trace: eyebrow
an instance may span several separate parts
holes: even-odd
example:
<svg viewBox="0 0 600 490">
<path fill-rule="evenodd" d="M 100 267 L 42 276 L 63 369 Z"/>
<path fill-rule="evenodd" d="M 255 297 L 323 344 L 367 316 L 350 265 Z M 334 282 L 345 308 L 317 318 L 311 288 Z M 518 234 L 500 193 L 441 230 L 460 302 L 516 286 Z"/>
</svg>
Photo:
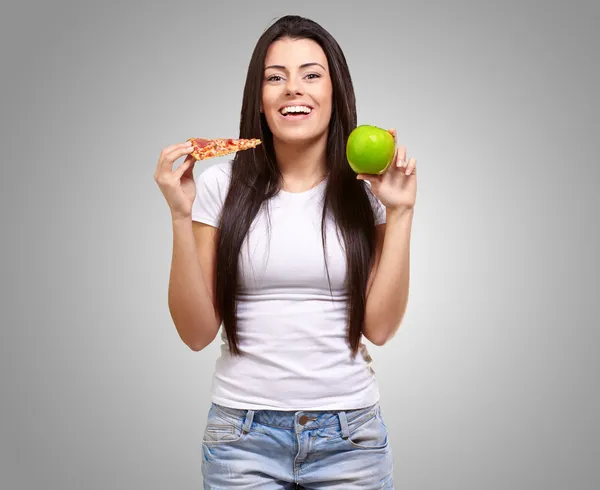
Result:
<svg viewBox="0 0 600 490">
<path fill-rule="evenodd" d="M 301 65 L 300 64 L 300 68 L 305 68 L 313 66 L 318 66 L 325 70 L 325 68 L 319 63 L 315 62 L 311 62 L 309 63 L 305 63 Z M 270 65 L 265 68 L 265 72 L 268 69 L 275 69 L 286 70 L 286 67 L 282 65 Z"/>
</svg>

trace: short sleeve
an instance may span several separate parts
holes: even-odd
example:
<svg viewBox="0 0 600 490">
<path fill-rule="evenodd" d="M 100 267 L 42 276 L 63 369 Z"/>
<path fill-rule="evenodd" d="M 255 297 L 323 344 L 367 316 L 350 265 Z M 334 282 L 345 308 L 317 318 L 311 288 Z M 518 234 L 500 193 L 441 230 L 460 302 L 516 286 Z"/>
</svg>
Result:
<svg viewBox="0 0 600 490">
<path fill-rule="evenodd" d="M 192 220 L 204 223 L 214 227 L 218 227 L 222 209 L 229 187 L 231 172 L 231 162 L 213 164 L 208 167 L 197 176 L 195 177 L 196 187 L 196 195 L 192 207 Z"/>
<path fill-rule="evenodd" d="M 375 225 L 378 225 L 386 223 L 386 209 L 382 202 L 375 196 L 371 189 L 369 184 L 366 184 L 366 190 L 374 213 Z"/>
</svg>

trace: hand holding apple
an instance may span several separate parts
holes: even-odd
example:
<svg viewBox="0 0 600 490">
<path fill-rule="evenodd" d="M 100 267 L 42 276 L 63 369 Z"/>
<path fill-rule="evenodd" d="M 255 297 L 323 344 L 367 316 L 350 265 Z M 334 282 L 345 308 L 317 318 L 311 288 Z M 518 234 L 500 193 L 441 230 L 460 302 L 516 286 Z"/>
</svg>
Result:
<svg viewBox="0 0 600 490">
<path fill-rule="evenodd" d="M 406 157 L 406 147 L 402 145 L 395 149 L 397 136 L 396 129 L 385 130 L 372 126 L 359 126 L 351 134 L 348 140 L 346 152 L 349 164 L 357 174 L 357 179 L 370 182 L 373 194 L 389 209 L 413 208 L 416 201 L 416 159 Z"/>
</svg>

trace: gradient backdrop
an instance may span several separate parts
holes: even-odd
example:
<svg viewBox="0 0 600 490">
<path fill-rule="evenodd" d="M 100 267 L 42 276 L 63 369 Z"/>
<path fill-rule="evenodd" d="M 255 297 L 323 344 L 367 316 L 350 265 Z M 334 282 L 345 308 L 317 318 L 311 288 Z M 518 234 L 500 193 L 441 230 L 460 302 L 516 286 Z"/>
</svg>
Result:
<svg viewBox="0 0 600 490">
<path fill-rule="evenodd" d="M 359 122 L 398 128 L 399 140 L 418 161 L 419 187 L 411 250 L 411 294 L 407 314 L 398 335 L 385 347 L 370 347 L 381 385 L 383 410 L 391 432 L 398 490 L 600 489 L 599 299 L 599 163 L 600 5 L 596 2 L 438 2 L 230 1 L 215 2 L 17 1 L 3 3 L 0 15 L 2 146 L 1 204 L 2 222 L 2 296 L 0 343 L 0 488 L 8 490 L 201 489 L 201 436 L 209 404 L 211 373 L 219 350 L 216 342 L 200 354 L 190 351 L 179 339 L 166 306 L 172 239 L 169 209 L 152 177 L 161 148 L 194 136 L 237 136 L 242 91 L 249 57 L 257 38 L 275 17 L 296 12 L 320 22 L 337 38 L 347 55 L 358 96 Z"/>
</svg>

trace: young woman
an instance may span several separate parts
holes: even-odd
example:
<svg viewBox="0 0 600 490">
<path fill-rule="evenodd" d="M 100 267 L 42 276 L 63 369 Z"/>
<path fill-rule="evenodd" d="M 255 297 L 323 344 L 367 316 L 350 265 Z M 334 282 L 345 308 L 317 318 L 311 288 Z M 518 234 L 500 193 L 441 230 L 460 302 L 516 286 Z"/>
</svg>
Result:
<svg viewBox="0 0 600 490">
<path fill-rule="evenodd" d="M 168 305 L 181 340 L 197 352 L 213 341 L 223 323 L 222 348 L 213 377 L 212 402 L 204 435 L 202 468 L 205 489 L 393 489 L 393 461 L 386 429 L 382 417 L 376 380 L 362 336 L 381 346 L 396 332 L 407 306 L 409 279 L 409 244 L 416 194 L 415 159 L 407 160 L 404 146 L 397 148 L 394 162 L 383 175 L 358 175 L 351 170 L 345 155 L 345 142 L 357 123 L 354 91 L 345 57 L 334 38 L 317 23 L 297 16 L 282 17 L 260 37 L 250 61 L 242 102 L 240 138 L 262 138 L 263 144 L 256 149 L 239 152 L 231 162 L 213 164 L 194 180 L 190 145 L 182 142 L 163 149 L 154 176 L 171 209 L 174 238 Z M 188 154 L 180 167 L 172 171 L 175 160 Z"/>
</svg>

